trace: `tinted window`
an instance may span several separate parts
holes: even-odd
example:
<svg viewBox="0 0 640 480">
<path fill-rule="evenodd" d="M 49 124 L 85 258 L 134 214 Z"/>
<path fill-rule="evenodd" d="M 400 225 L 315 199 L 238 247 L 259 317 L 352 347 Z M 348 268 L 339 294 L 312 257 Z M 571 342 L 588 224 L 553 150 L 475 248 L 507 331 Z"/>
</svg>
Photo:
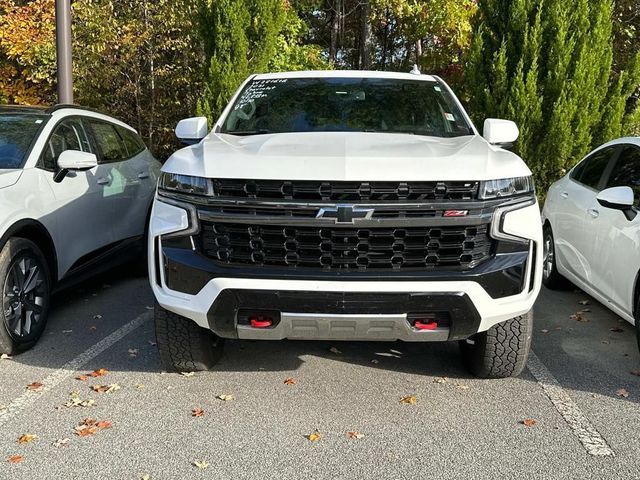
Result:
<svg viewBox="0 0 640 480">
<path fill-rule="evenodd" d="M 42 163 L 45 169 L 52 171 L 56 169 L 58 158 L 63 151 L 70 150 L 74 150 L 87 152 L 91 152 L 91 148 L 83 123 L 78 119 L 68 119 L 61 122 L 54 130 L 48 141 L 42 154 Z"/>
<path fill-rule="evenodd" d="M 127 151 L 124 143 L 114 126 L 108 123 L 93 120 L 89 120 L 96 142 L 101 153 L 101 163 L 119 162 L 128 159 Z"/>
<path fill-rule="evenodd" d="M 608 148 L 597 152 L 582 162 L 574 171 L 572 178 L 581 183 L 594 189 L 599 190 L 600 181 L 605 170 L 616 148 Z"/>
<path fill-rule="evenodd" d="M 0 115 L 0 169 L 20 168 L 25 160 L 27 154 L 39 131 L 48 118 L 45 116 L 30 114 L 9 113 Z"/>
<path fill-rule="evenodd" d="M 606 186 L 607 188 L 621 186 L 629 186 L 634 190 L 635 200 L 635 204 L 639 206 L 640 200 L 640 148 L 634 147 L 627 147 L 621 154 L 613 169 Z"/>
<path fill-rule="evenodd" d="M 127 152 L 129 157 L 133 157 L 141 152 L 146 148 L 144 144 L 138 135 L 132 131 L 123 127 L 117 126 L 116 128 L 125 145 Z"/>
<path fill-rule="evenodd" d="M 434 81 L 375 78 L 281 78 L 254 80 L 247 85 L 238 97 L 224 123 L 221 132 L 238 135 L 292 132 L 325 132 L 330 131 L 407 133 L 440 137 L 451 137 L 473 135 L 472 130 L 454 99 L 441 85 Z"/>
</svg>

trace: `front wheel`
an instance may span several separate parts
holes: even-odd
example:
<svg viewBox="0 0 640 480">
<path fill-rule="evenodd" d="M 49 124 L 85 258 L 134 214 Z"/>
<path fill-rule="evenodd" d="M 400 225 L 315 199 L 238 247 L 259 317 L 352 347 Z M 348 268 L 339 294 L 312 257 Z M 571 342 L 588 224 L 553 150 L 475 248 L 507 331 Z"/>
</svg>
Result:
<svg viewBox="0 0 640 480">
<path fill-rule="evenodd" d="M 47 261 L 39 248 L 31 241 L 20 238 L 10 238 L 0 253 L 0 291 L 1 295 L 0 326 L 0 352 L 11 355 L 19 353 L 33 347 L 43 332 L 46 324 L 50 298 L 50 277 Z"/>
<path fill-rule="evenodd" d="M 548 288 L 554 290 L 566 286 L 567 281 L 561 276 L 557 269 L 556 253 L 554 237 L 551 227 L 548 225 L 544 228 L 543 235 L 543 270 L 542 283 Z"/>
<path fill-rule="evenodd" d="M 488 331 L 479 333 L 467 340 L 460 342 L 461 351 L 465 363 L 470 372 L 479 378 L 505 378 L 519 375 L 523 370 L 526 364 L 530 348 L 533 328 L 533 313 L 530 311 L 527 313 L 491 327 Z"/>
</svg>

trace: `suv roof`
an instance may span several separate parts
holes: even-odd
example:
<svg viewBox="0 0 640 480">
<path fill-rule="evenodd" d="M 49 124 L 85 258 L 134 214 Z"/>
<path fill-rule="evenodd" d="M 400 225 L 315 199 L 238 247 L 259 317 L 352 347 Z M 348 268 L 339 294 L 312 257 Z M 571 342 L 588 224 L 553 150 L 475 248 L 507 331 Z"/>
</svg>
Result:
<svg viewBox="0 0 640 480">
<path fill-rule="evenodd" d="M 317 71 L 298 71 L 258 74 L 253 77 L 256 80 L 280 79 L 287 78 L 380 78 L 410 80 L 437 81 L 436 77 L 429 75 L 400 72 L 376 71 L 352 70 L 319 70 Z"/>
<path fill-rule="evenodd" d="M 40 115 L 47 114 L 46 107 L 33 106 L 11 105 L 0 105 L 0 114 L 8 113 L 30 114 L 36 114 Z"/>
</svg>

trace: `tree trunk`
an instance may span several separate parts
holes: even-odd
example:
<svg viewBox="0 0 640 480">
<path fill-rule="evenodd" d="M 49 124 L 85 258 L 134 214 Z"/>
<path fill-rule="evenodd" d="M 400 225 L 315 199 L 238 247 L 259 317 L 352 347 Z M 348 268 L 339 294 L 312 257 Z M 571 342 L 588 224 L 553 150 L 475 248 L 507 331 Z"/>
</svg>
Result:
<svg viewBox="0 0 640 480">
<path fill-rule="evenodd" d="M 338 42 L 339 31 L 341 16 L 341 0 L 334 0 L 330 3 L 331 17 L 330 42 L 329 55 L 329 63 L 334 64 L 337 58 Z"/>
<path fill-rule="evenodd" d="M 361 4 L 361 28 L 359 46 L 360 44 L 360 68 L 366 70 L 371 68 L 372 35 L 372 32 L 370 18 L 370 7 L 369 0 L 363 0 Z"/>
<path fill-rule="evenodd" d="M 422 41 L 423 40 L 419 39 L 416 42 L 416 66 L 417 64 L 419 68 L 420 66 L 420 61 L 422 57 L 423 51 L 422 45 Z"/>
</svg>

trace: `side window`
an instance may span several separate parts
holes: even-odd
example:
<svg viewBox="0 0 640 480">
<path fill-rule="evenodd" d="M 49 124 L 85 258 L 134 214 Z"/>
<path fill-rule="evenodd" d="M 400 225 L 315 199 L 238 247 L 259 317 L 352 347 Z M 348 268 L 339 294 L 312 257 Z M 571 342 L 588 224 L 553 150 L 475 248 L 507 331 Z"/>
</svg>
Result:
<svg viewBox="0 0 640 480">
<path fill-rule="evenodd" d="M 632 188 L 634 192 L 636 206 L 640 205 L 640 148 L 629 146 L 623 150 L 610 175 L 605 188 L 621 186 L 627 186 Z"/>
<path fill-rule="evenodd" d="M 125 145 L 117 131 L 114 125 L 94 119 L 87 119 L 92 129 L 94 138 L 101 154 L 100 163 L 106 163 L 119 162 L 127 159 L 128 157 Z"/>
<path fill-rule="evenodd" d="M 56 126 L 42 154 L 42 165 L 46 170 L 55 171 L 57 167 L 57 161 L 60 154 L 67 150 L 75 150 L 87 152 L 91 152 L 90 144 L 82 122 L 78 118 L 63 120 L 60 124 Z"/>
<path fill-rule="evenodd" d="M 596 190 L 599 190 L 600 183 L 603 174 L 609 162 L 616 150 L 614 146 L 613 148 L 607 148 L 597 152 L 582 162 L 573 172 L 571 178 L 587 186 Z"/>
<path fill-rule="evenodd" d="M 120 136 L 123 140 L 128 153 L 128 157 L 130 158 L 142 152 L 146 148 L 144 144 L 137 134 L 130 130 L 119 126 L 115 126 Z"/>
</svg>

